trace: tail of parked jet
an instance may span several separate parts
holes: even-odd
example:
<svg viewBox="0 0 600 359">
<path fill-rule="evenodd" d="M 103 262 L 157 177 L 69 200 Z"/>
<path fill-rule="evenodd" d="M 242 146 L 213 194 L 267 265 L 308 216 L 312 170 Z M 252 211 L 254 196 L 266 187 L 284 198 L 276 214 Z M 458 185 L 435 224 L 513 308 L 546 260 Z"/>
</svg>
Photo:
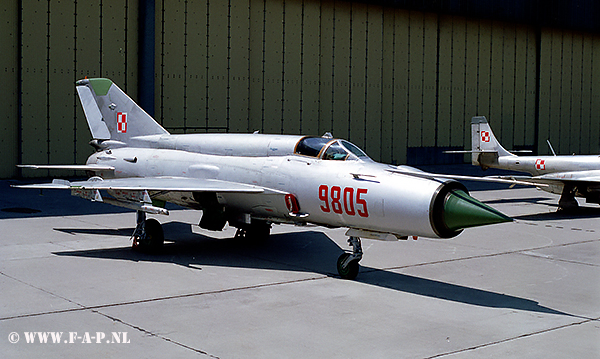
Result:
<svg viewBox="0 0 600 359">
<path fill-rule="evenodd" d="M 472 165 L 478 165 L 485 169 L 492 166 L 489 164 L 497 164 L 498 157 L 507 156 L 515 156 L 515 155 L 503 148 L 497 140 L 492 131 L 487 120 L 484 116 L 477 116 L 472 118 L 471 124 L 472 134 Z"/>
<path fill-rule="evenodd" d="M 93 138 L 97 140 L 113 140 L 128 143 L 130 138 L 138 136 L 168 134 L 168 132 L 140 107 L 125 93 L 109 79 L 100 78 L 78 80 L 76 83 L 78 94 Z"/>
</svg>

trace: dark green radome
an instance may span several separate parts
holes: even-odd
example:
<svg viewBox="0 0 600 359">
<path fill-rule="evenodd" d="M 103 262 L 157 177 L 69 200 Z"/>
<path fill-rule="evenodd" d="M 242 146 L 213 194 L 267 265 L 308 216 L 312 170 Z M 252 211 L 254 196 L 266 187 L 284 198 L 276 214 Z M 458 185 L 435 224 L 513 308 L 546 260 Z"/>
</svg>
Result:
<svg viewBox="0 0 600 359">
<path fill-rule="evenodd" d="M 471 227 L 508 222 L 512 222 L 513 219 L 471 197 L 462 190 L 453 190 L 447 196 L 444 205 L 443 218 L 444 222 L 448 229 L 453 231 Z"/>
</svg>

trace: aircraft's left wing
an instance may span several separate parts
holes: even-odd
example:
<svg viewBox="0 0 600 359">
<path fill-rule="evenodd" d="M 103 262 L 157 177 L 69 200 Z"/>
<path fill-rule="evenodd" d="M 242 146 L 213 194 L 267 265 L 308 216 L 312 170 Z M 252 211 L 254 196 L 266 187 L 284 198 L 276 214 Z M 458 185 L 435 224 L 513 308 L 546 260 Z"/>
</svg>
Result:
<svg viewBox="0 0 600 359">
<path fill-rule="evenodd" d="M 593 182 L 600 183 L 600 170 L 585 170 L 581 171 L 577 171 L 563 172 L 551 173 L 538 176 L 531 178 L 537 180 L 543 183 L 555 182 L 559 181 L 564 183 L 573 182 Z"/>
<path fill-rule="evenodd" d="M 110 171 L 114 170 L 114 167 L 110 166 L 104 166 L 96 164 L 92 164 L 88 165 L 16 165 L 21 168 L 38 169 L 49 169 L 56 170 L 54 169 L 73 170 L 82 170 L 99 171 L 103 170 Z"/>
<path fill-rule="evenodd" d="M 267 192 L 281 194 L 277 191 L 253 185 L 212 179 L 202 179 L 178 177 L 159 177 L 104 179 L 97 177 L 93 177 L 88 180 L 72 182 L 65 180 L 55 180 L 51 183 L 43 184 L 15 185 L 12 187 L 42 189 L 70 189 L 73 195 L 97 202 L 102 202 L 143 212 L 168 215 L 169 211 L 159 205 L 154 205 L 149 192 L 199 192 L 242 193 L 246 194 Z M 103 197 L 99 190 L 113 190 L 119 193 L 115 198 Z"/>
<path fill-rule="evenodd" d="M 89 180 L 72 182 L 61 180 L 54 180 L 52 183 L 44 184 L 15 185 L 14 187 L 23 188 L 54 189 L 106 190 L 156 191 L 198 192 L 262 193 L 266 191 L 263 187 L 213 179 L 202 179 L 179 177 L 148 177 L 140 178 L 136 177 L 112 179 L 102 179 L 94 177 Z"/>
<path fill-rule="evenodd" d="M 600 183 L 600 170 L 585 170 L 583 171 L 575 171 L 551 173 L 538 176 L 506 176 L 484 177 L 469 177 L 464 179 L 469 180 L 477 180 L 474 178 L 486 178 L 490 181 L 508 181 L 517 184 L 532 185 L 538 187 L 546 187 L 554 185 L 560 185 L 569 184 L 574 185 L 580 183 Z"/>
</svg>

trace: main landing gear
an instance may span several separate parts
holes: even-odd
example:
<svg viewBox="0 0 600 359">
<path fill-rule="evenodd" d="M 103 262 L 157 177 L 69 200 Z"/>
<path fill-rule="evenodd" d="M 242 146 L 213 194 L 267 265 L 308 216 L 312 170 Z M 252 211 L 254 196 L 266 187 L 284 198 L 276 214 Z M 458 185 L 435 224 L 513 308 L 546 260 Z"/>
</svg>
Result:
<svg viewBox="0 0 600 359">
<path fill-rule="evenodd" d="M 261 220 L 253 220 L 251 224 L 247 225 L 240 225 L 237 230 L 234 239 L 249 239 L 255 241 L 266 241 L 269 237 L 271 228 L 271 224 L 269 222 Z"/>
<path fill-rule="evenodd" d="M 162 247 L 164 243 L 164 233 L 161 224 L 154 218 L 146 219 L 146 213 L 142 211 L 137 211 L 137 225 L 132 236 L 133 241 L 132 246 L 133 249 L 145 252 L 158 252 Z"/>
<path fill-rule="evenodd" d="M 558 211 L 572 211 L 577 209 L 580 206 L 575 198 L 576 187 L 575 189 L 572 185 L 564 185 L 562 194 L 559 200 L 558 207 Z"/>
<path fill-rule="evenodd" d="M 352 253 L 344 253 L 338 258 L 337 265 L 338 272 L 341 278 L 351 280 L 355 279 L 359 271 L 359 262 L 362 258 L 363 252 L 362 253 L 361 241 L 359 237 L 354 237 L 350 236 L 348 242 L 352 248 Z"/>
<path fill-rule="evenodd" d="M 132 237 L 132 249 L 152 253 L 157 252 L 164 246 L 164 233 L 161 224 L 154 218 L 146 219 L 146 213 L 142 211 L 137 211 L 137 224 Z M 337 259 L 337 269 L 341 278 L 352 280 L 357 277 L 359 270 L 359 263 L 362 258 L 363 254 L 360 238 L 352 236 L 347 240 L 352 249 L 351 253 L 345 252 Z M 271 226 L 268 222 L 259 221 L 243 229 L 239 228 L 235 238 L 242 238 L 261 239 L 268 238 Z"/>
</svg>

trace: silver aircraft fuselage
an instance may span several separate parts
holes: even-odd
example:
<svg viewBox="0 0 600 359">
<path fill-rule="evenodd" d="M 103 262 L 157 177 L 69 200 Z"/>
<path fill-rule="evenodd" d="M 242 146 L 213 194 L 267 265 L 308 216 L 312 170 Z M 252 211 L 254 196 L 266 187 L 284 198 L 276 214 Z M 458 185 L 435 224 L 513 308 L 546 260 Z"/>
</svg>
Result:
<svg viewBox="0 0 600 359">
<path fill-rule="evenodd" d="M 465 228 L 513 221 L 510 218 L 469 196 L 465 187 L 456 181 L 436 177 L 413 168 L 376 163 L 354 144 L 327 134 L 322 137 L 287 135 L 241 134 L 193 134 L 171 135 L 109 79 L 96 78 L 77 81 L 77 90 L 92 137 L 91 145 L 96 149 L 84 165 L 23 165 L 30 168 L 86 170 L 90 177 L 87 181 L 72 182 L 58 179 L 49 184 L 20 185 L 25 188 L 50 188 L 71 190 L 72 194 L 96 202 L 103 202 L 137 211 L 136 228 L 132 236 L 133 247 L 143 250 L 158 251 L 164 243 L 164 234 L 160 223 L 154 218 L 146 218 L 146 214 L 170 214 L 164 203 L 169 202 L 202 211 L 199 227 L 210 230 L 222 230 L 228 224 L 238 229 L 237 238 L 263 238 L 268 235 L 273 223 L 314 224 L 330 227 L 346 227 L 353 253 L 344 253 L 338 258 L 337 267 L 341 278 L 354 278 L 358 272 L 358 263 L 363 256 L 360 238 L 388 240 L 405 239 L 409 236 L 448 238 L 458 235 Z"/>
<path fill-rule="evenodd" d="M 159 177 L 186 177 L 237 182 L 271 189 L 263 193 L 254 194 L 218 193 L 219 203 L 228 207 L 230 211 L 252 214 L 273 222 L 304 223 L 313 223 L 327 226 L 357 228 L 405 236 L 412 235 L 435 237 L 442 235 L 438 229 L 432 227 L 430 215 L 432 196 L 442 188 L 442 182 L 389 172 L 396 167 L 367 160 L 330 161 L 293 153 L 295 144 L 303 136 L 287 136 L 252 134 L 199 134 L 194 136 L 182 135 L 148 136 L 137 143 L 140 147 L 122 147 L 98 152 L 89 157 L 87 163 L 114 167 L 114 171 L 97 171 L 95 175 L 104 178 Z M 170 192 L 162 194 L 157 190 L 151 197 L 190 208 L 201 209 L 192 192 Z M 311 215 L 304 218 L 289 216 L 289 210 L 284 200 L 284 193 L 294 193 L 301 205 L 301 211 Z M 206 152 L 211 154 L 190 152 L 190 150 Z M 227 135 L 228 145 L 222 145 Z"/>
<path fill-rule="evenodd" d="M 486 118 L 482 116 L 472 118 L 471 125 L 472 131 L 472 163 L 483 168 L 495 168 L 529 173 L 533 177 L 513 176 L 507 176 L 522 183 L 526 182 L 535 185 L 545 191 L 562 195 L 558 205 L 562 208 L 574 207 L 578 205 L 573 197 L 584 197 L 588 202 L 600 203 L 600 155 L 565 155 L 543 156 L 518 156 L 504 149 L 495 136 Z"/>
<path fill-rule="evenodd" d="M 566 156 L 562 155 L 560 156 L 503 156 L 498 158 L 497 164 L 489 163 L 489 165 L 498 168 L 523 172 L 526 172 L 534 176 L 538 176 L 551 173 L 565 172 L 567 173 L 571 172 L 574 174 L 575 172 L 597 170 L 600 174 L 600 156 L 594 155 L 578 155 Z"/>
</svg>

